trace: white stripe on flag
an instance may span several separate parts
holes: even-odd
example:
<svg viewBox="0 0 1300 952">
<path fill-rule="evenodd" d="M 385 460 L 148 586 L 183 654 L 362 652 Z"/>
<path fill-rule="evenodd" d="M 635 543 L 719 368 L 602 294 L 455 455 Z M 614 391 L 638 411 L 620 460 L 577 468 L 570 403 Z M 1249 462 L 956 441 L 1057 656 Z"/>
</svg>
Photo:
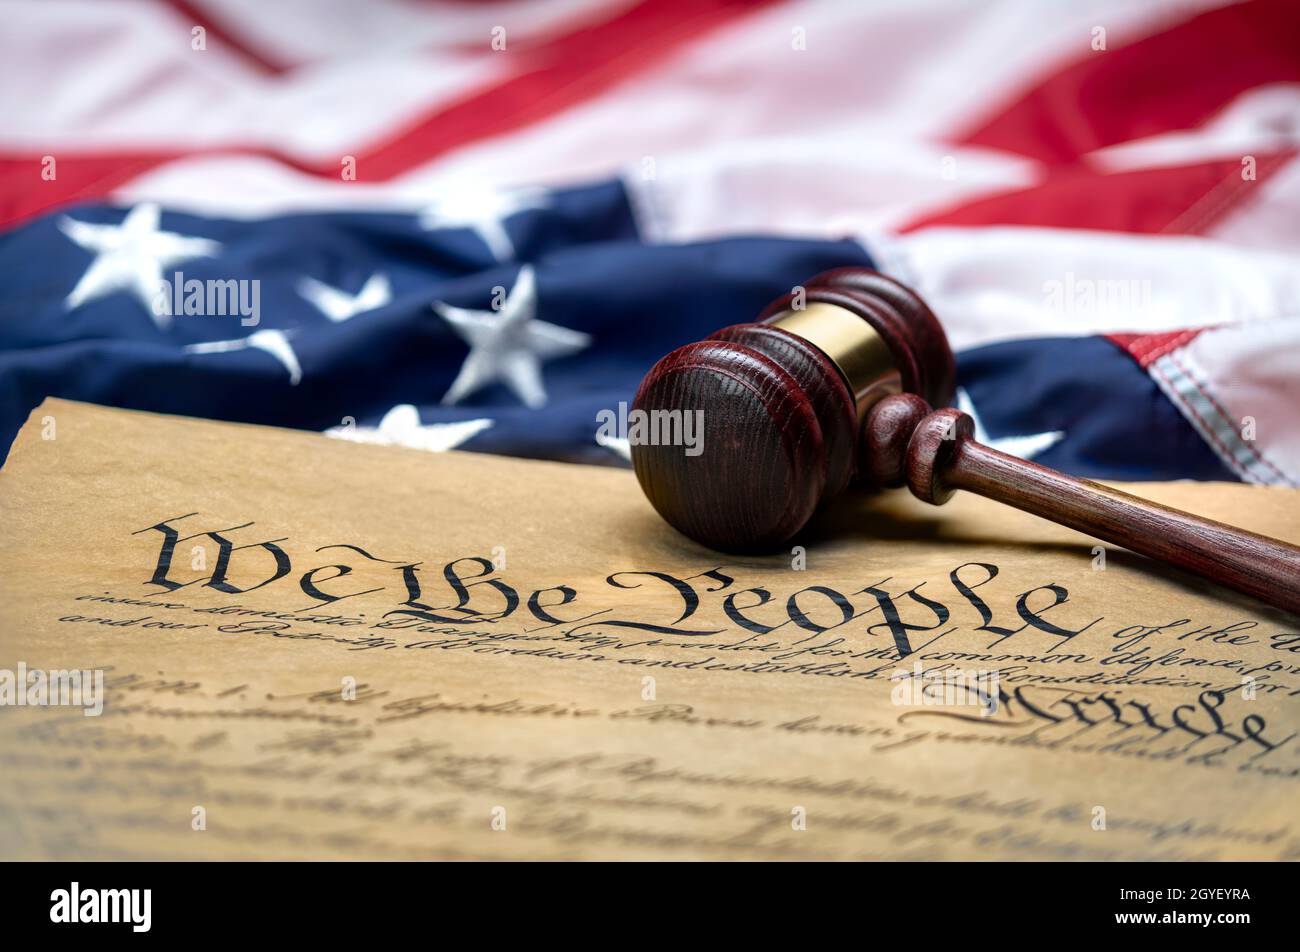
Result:
<svg viewBox="0 0 1300 952">
<path fill-rule="evenodd" d="M 870 253 L 922 293 L 944 325 L 955 349 L 1015 339 L 1123 333 L 1146 333 L 1273 319 L 1300 314 L 1300 271 L 1292 255 L 1241 248 L 1196 237 L 1132 235 L 1095 231 L 1010 227 L 968 228 L 935 227 L 887 239 L 877 237 L 866 242 Z"/>
</svg>

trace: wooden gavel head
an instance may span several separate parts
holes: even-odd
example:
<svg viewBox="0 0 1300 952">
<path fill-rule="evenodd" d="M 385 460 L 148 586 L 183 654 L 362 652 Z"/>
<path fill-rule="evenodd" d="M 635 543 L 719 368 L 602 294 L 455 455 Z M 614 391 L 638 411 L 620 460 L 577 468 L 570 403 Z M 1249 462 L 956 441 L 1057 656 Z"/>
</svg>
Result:
<svg viewBox="0 0 1300 952">
<path fill-rule="evenodd" d="M 955 382 L 955 362 L 940 324 L 916 293 L 873 271 L 853 268 L 827 271 L 769 306 L 755 323 L 732 326 L 670 353 L 653 367 L 640 386 L 632 410 L 648 423 L 651 439 L 629 439 L 636 476 L 655 509 L 683 534 L 711 548 L 736 552 L 765 551 L 785 544 L 854 478 L 874 489 L 906 485 L 917 498 L 940 505 L 958 488 L 981 495 L 1185 569 L 1300 615 L 1300 547 L 1147 501 L 1107 486 L 1054 471 L 977 443 L 971 417 L 949 407 Z M 688 448 L 671 436 L 696 433 Z"/>
<path fill-rule="evenodd" d="M 655 509 L 677 530 L 703 544 L 726 551 L 763 551 L 783 545 L 856 476 L 878 486 L 902 484 L 901 453 L 911 435 L 893 427 L 895 447 L 865 432 L 870 412 L 883 398 L 900 393 L 916 394 L 915 412 L 948 405 L 954 393 L 955 362 L 942 327 L 925 303 L 909 288 L 869 269 L 845 268 L 824 272 L 767 307 L 756 322 L 725 327 L 705 340 L 674 350 L 651 369 L 638 390 L 633 407 L 667 428 L 673 414 L 692 414 L 703 426 L 703 450 L 694 456 L 665 441 L 632 443 L 632 459 L 639 482 Z"/>
</svg>

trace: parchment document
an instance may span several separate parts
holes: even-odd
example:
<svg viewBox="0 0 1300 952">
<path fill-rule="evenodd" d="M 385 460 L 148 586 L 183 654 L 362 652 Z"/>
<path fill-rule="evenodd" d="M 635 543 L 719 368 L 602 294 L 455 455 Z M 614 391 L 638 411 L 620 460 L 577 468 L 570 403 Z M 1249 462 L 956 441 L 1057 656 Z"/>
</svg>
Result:
<svg viewBox="0 0 1300 952">
<path fill-rule="evenodd" d="M 762 558 L 732 558 L 695 546 L 660 522 L 627 471 L 346 443 L 303 432 L 205 422 L 50 401 L 35 411 L 0 474 L 0 728 L 0 855 L 7 858 L 1229 859 L 1300 858 L 1300 625 L 1295 618 L 1001 506 L 961 494 L 944 508 L 926 507 L 900 492 L 842 500 L 793 551 Z M 1134 491 L 1230 523 L 1300 542 L 1300 491 L 1217 484 L 1144 484 Z M 79 702 L 62 674 L 87 672 Z"/>
</svg>

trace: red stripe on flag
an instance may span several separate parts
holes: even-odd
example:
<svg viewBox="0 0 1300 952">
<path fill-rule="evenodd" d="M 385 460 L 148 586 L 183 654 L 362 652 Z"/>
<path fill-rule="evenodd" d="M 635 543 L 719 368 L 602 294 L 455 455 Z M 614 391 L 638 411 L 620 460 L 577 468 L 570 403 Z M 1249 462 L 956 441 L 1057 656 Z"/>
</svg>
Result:
<svg viewBox="0 0 1300 952">
<path fill-rule="evenodd" d="M 1188 344 L 1207 328 L 1188 329 L 1146 334 L 1118 333 L 1103 335 L 1109 340 L 1128 353 L 1144 370 L 1160 358 Z"/>
<path fill-rule="evenodd" d="M 192 28 L 199 25 L 205 30 L 207 39 L 228 51 L 237 55 L 262 72 L 272 75 L 282 74 L 287 71 L 288 67 L 272 60 L 263 53 L 223 27 L 209 12 L 189 0 L 167 0 L 168 5 L 174 9 L 179 18 L 190 23 Z"/>
<path fill-rule="evenodd" d="M 957 140 L 962 143 L 1014 152 L 1052 163 L 1067 163 L 1104 146 L 1200 125 L 1244 92 L 1268 83 L 1300 82 L 1300 4 L 1294 0 L 1254 0 L 1209 11 L 1124 47 L 1085 53 L 1071 65 L 1050 76 L 997 115 Z M 1089 37 L 1080 36 L 1081 47 Z"/>
<path fill-rule="evenodd" d="M 1075 166 L 1058 171 L 1036 186 L 985 197 L 927 215 L 909 223 L 900 230 L 906 232 L 934 226 L 981 226 L 1004 225 L 1090 229 L 1149 234 L 1201 234 L 1239 203 L 1252 197 L 1261 184 L 1296 156 L 1295 150 L 1271 155 L 1255 155 L 1255 179 L 1243 178 L 1243 165 L 1238 157 L 1182 166 L 1107 173 Z"/>
<path fill-rule="evenodd" d="M 98 199 L 146 171 L 177 156 L 173 154 L 89 155 L 69 155 L 59 151 L 47 156 L 33 154 L 0 158 L 0 226 L 6 226 L 39 215 L 58 206 Z"/>
</svg>

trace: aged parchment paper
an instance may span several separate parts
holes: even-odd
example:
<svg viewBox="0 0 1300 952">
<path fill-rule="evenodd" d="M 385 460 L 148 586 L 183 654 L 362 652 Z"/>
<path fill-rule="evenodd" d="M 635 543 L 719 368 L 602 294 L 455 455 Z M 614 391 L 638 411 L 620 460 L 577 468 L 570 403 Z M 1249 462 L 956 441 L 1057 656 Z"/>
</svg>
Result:
<svg viewBox="0 0 1300 952">
<path fill-rule="evenodd" d="M 840 858 L 1299 858 L 1300 641 L 1297 619 L 1065 530 L 970 496 L 935 510 L 898 493 L 842 501 L 794 553 L 739 559 L 701 549 L 658 522 L 630 472 L 346 443 L 306 433 L 165 417 L 50 400 L 35 411 L 0 473 L 0 669 L 104 671 L 103 714 L 86 717 L 81 706 L 0 706 L 0 855 L 9 858 Z M 1132 491 L 1254 530 L 1300 542 L 1300 491 L 1217 484 L 1143 484 Z M 909 674 L 945 670 L 984 687 L 955 695 Z"/>
</svg>

